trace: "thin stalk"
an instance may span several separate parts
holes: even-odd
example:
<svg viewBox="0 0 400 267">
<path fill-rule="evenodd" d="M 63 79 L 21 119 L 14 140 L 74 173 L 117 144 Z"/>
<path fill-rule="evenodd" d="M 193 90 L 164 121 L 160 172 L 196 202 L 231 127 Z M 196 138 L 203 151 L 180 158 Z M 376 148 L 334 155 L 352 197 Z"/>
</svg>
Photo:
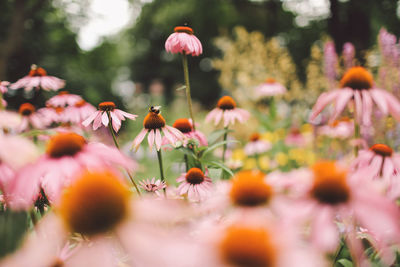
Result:
<svg viewBox="0 0 400 267">
<path fill-rule="evenodd" d="M 162 158 L 161 149 L 159 150 L 157 150 L 157 154 L 159 165 L 160 170 L 160 174 L 161 180 L 165 182 L 165 180 L 163 168 Z M 163 192 L 164 190 L 164 195 L 166 195 L 166 191 L 164 187 Z"/>
<path fill-rule="evenodd" d="M 31 209 L 29 213 L 30 217 L 32 221 L 32 223 L 35 227 L 37 223 L 38 222 L 35 211 L 33 210 L 35 209 Z"/>
<path fill-rule="evenodd" d="M 225 162 L 225 156 L 227 148 L 227 143 L 224 143 L 223 147 L 223 151 L 222 160 L 224 164 Z M 223 137 L 223 141 L 225 142 L 227 141 L 228 131 L 228 126 L 227 126 L 223 129 L 225 129 L 225 132 Z"/>
<path fill-rule="evenodd" d="M 5 108 L 3 104 L 3 95 L 0 91 L 0 110 L 3 110 Z"/>
<path fill-rule="evenodd" d="M 117 140 L 116 136 L 114 132 L 114 130 L 112 126 L 112 121 L 109 110 L 108 112 L 107 110 L 107 115 L 109 119 L 108 127 L 111 134 L 113 138 L 114 143 L 118 150 L 120 150 L 120 147 Z M 126 172 L 129 178 L 136 190 L 139 196 L 141 195 L 140 191 L 132 176 L 131 175 L 127 169 Z"/>
<path fill-rule="evenodd" d="M 338 260 L 341 253 L 344 247 L 344 243 L 343 239 L 340 243 L 340 247 L 339 248 L 335 254 L 334 260 L 333 261 L 333 265 L 331 266 L 335 267 L 335 265 L 337 261 Z"/>
<path fill-rule="evenodd" d="M 189 111 L 189 113 L 193 123 L 193 128 L 195 131 L 195 122 L 192 107 L 191 92 L 190 88 L 189 75 L 188 65 L 187 56 L 184 52 L 182 55 L 182 61 L 184 73 L 185 84 L 186 94 Z"/>
<path fill-rule="evenodd" d="M 120 148 L 116 138 L 113 127 L 112 126 L 112 121 L 111 116 L 109 111 L 105 111 L 107 112 L 107 115 L 109 120 L 108 127 L 113 139 L 115 145 L 119 150 Z"/>
<path fill-rule="evenodd" d="M 355 117 L 354 119 L 354 138 L 357 139 L 355 140 L 360 139 L 360 125 L 357 123 Z M 358 149 L 357 141 L 354 149 L 355 157 L 359 156 L 358 155 L 359 147 Z"/>
<path fill-rule="evenodd" d="M 184 155 L 184 159 L 185 163 L 186 172 L 189 170 L 188 157 L 185 153 Z"/>
</svg>

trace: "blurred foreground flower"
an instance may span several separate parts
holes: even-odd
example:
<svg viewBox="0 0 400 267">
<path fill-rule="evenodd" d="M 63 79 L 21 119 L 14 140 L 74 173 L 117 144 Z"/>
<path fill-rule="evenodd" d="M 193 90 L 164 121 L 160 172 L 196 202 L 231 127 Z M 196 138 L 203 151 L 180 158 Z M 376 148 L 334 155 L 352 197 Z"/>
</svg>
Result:
<svg viewBox="0 0 400 267">
<path fill-rule="evenodd" d="M 108 166 L 121 166 L 127 169 L 133 169 L 137 164 L 116 149 L 100 143 L 87 143 L 83 137 L 74 133 L 60 133 L 52 136 L 47 145 L 46 154 L 40 157 L 38 161 L 23 168 L 11 183 L 9 189 L 6 193 L 6 200 L 14 209 L 29 209 L 35 202 L 42 190 L 50 202 L 57 202 L 63 189 L 71 183 L 77 172 L 85 168 L 91 169 Z"/>
<path fill-rule="evenodd" d="M 46 124 L 45 118 L 40 114 L 41 113 L 36 112 L 36 108 L 30 103 L 23 103 L 19 108 L 19 113 L 22 117 L 21 123 L 18 130 L 20 132 L 27 131 L 25 130 L 30 130 L 30 126 L 31 127 L 35 129 L 39 129 L 43 128 Z"/>
<path fill-rule="evenodd" d="M 34 64 L 31 67 L 31 69 L 28 75 L 20 79 L 16 82 L 10 85 L 10 89 L 14 89 L 24 88 L 25 91 L 30 91 L 35 88 L 36 89 L 42 88 L 44 90 L 49 91 L 54 90 L 52 91 L 57 91 L 65 86 L 65 81 L 53 76 L 48 76 L 46 71 L 42 68 Z"/>
</svg>

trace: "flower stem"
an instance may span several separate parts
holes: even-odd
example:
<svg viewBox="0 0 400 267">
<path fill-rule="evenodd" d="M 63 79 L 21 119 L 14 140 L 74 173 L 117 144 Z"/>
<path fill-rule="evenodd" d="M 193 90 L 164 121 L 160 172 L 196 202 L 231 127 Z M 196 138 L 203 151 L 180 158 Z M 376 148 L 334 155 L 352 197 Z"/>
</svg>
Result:
<svg viewBox="0 0 400 267">
<path fill-rule="evenodd" d="M 184 158 L 185 163 L 186 173 L 189 169 L 188 160 L 188 157 L 185 153 Z"/>
<path fill-rule="evenodd" d="M 223 163 L 225 163 L 225 156 L 227 148 L 227 145 L 228 144 L 224 143 L 223 147 L 223 151 L 222 158 Z M 228 131 L 228 126 L 227 126 L 223 129 L 225 129 L 225 132 L 223 137 L 223 141 L 226 142 L 227 141 Z"/>
<path fill-rule="evenodd" d="M 109 119 L 108 127 L 111 134 L 113 138 L 114 143 L 118 150 L 120 150 L 120 147 L 118 143 L 117 139 L 115 135 L 114 130 L 112 127 L 112 121 L 109 110 L 108 112 L 107 110 L 107 115 Z M 131 175 L 127 169 L 126 172 L 129 178 L 136 190 L 139 196 L 141 195 L 140 191 L 132 176 Z"/>
<path fill-rule="evenodd" d="M 162 181 L 165 182 L 165 180 L 163 168 L 162 157 L 161 150 L 157 150 L 157 155 L 159 164 L 160 172 L 160 176 Z M 164 193 L 164 195 L 166 195 L 166 191 L 164 187 L 163 189 Z"/>
<path fill-rule="evenodd" d="M 354 137 L 356 141 L 359 139 L 360 139 L 360 126 L 356 121 L 356 119 L 354 119 Z M 359 147 L 358 149 L 357 141 L 356 144 L 354 148 L 355 157 L 359 156 L 358 155 Z"/>
<path fill-rule="evenodd" d="M 36 211 L 35 213 L 34 209 L 31 209 L 29 213 L 30 217 L 32 221 L 33 226 L 37 226 L 36 225 L 38 221 L 37 222 Z"/>
<path fill-rule="evenodd" d="M 3 110 L 5 108 L 3 104 L 3 95 L 0 91 L 0 110 Z"/>
<path fill-rule="evenodd" d="M 191 91 L 190 89 L 189 74 L 187 57 L 186 53 L 183 53 L 182 56 L 182 61 L 184 73 L 185 85 L 187 101 L 189 110 L 190 116 L 192 120 L 193 126 L 194 131 L 195 129 L 195 122 L 192 109 Z"/>
</svg>

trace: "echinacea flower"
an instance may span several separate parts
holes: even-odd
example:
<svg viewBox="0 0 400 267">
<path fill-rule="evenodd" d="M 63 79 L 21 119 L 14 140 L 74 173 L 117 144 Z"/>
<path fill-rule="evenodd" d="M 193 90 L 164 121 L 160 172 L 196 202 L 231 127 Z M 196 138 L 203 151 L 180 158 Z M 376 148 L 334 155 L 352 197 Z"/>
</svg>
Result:
<svg viewBox="0 0 400 267">
<path fill-rule="evenodd" d="M 132 120 L 136 120 L 137 115 L 132 114 L 128 113 L 116 108 L 115 102 L 108 101 L 110 102 L 103 102 L 98 105 L 98 110 L 91 114 L 86 120 L 81 123 L 86 127 L 93 122 L 93 130 L 97 130 L 101 125 L 108 127 L 110 120 L 113 128 L 117 133 L 121 126 L 121 121 L 123 121 L 127 118 Z"/>
<path fill-rule="evenodd" d="M 78 102 L 82 100 L 82 97 L 78 95 L 74 94 L 71 94 L 67 91 L 62 91 L 57 94 L 59 95 L 54 96 L 47 101 L 46 104 L 54 107 L 59 107 L 72 106 L 76 104 Z"/>
<path fill-rule="evenodd" d="M 267 78 L 266 81 L 255 88 L 255 96 L 259 98 L 264 97 L 269 97 L 279 95 L 286 93 L 286 89 L 282 84 L 278 83 L 275 79 L 271 78 Z"/>
<path fill-rule="evenodd" d="M 160 181 L 162 180 L 158 179 L 157 180 L 153 177 L 150 181 L 150 179 L 139 181 L 139 186 L 147 192 L 154 193 L 158 196 L 160 196 L 160 191 L 165 188 L 167 187 L 165 181 Z"/>
<path fill-rule="evenodd" d="M 66 108 L 62 107 L 58 106 L 58 107 L 47 105 L 47 106 L 38 110 L 37 113 L 41 115 L 44 125 L 48 126 L 52 124 L 53 123 L 65 123 L 67 122 L 66 118 L 64 114 Z"/>
<path fill-rule="evenodd" d="M 71 133 L 59 133 L 51 137 L 47 145 L 46 154 L 41 156 L 35 163 L 28 165 L 21 170 L 15 178 L 10 186 L 10 192 L 6 197 L 13 207 L 17 209 L 26 209 L 32 206 L 38 196 L 42 189 L 50 203 L 58 201 L 62 190 L 71 183 L 77 172 L 83 169 L 94 169 L 109 166 L 120 166 L 129 170 L 135 167 L 136 163 L 124 155 L 118 150 L 100 143 L 87 143 L 83 137 L 77 134 Z"/>
<path fill-rule="evenodd" d="M 351 137 L 354 133 L 354 123 L 347 117 L 343 117 L 332 122 L 319 128 L 318 130 L 318 134 L 327 136 L 331 138 L 336 138 L 345 139 Z"/>
<path fill-rule="evenodd" d="M 203 52 L 202 45 L 200 41 L 193 33 L 192 28 L 185 26 L 179 26 L 174 28 L 174 32 L 168 38 L 165 43 L 165 47 L 166 51 L 175 54 L 179 53 L 184 54 L 195 56 L 199 56 Z"/>
<path fill-rule="evenodd" d="M 217 104 L 217 107 L 208 113 L 206 117 L 206 122 L 214 121 L 216 126 L 222 119 L 224 127 L 235 124 L 236 120 L 242 123 L 249 119 L 250 113 L 244 109 L 238 108 L 235 102 L 232 97 L 228 96 L 224 96 L 220 98 Z"/>
<path fill-rule="evenodd" d="M 232 186 L 229 193 L 230 198 L 232 203 L 237 206 L 246 207 L 252 207 L 257 206 L 264 205 L 269 203 L 273 195 L 273 190 L 271 186 L 264 180 L 265 174 L 257 170 L 252 171 L 241 171 L 236 174 L 232 180 Z"/>
<path fill-rule="evenodd" d="M 52 91 L 50 90 L 57 91 L 65 86 L 65 81 L 53 76 L 48 76 L 46 71 L 42 68 L 36 65 L 32 65 L 30 71 L 28 75 L 20 79 L 16 82 L 10 85 L 9 89 L 16 89 L 23 88 L 27 91 L 30 91 L 35 88 L 37 89 L 41 88 L 47 91 Z"/>
<path fill-rule="evenodd" d="M 381 181 L 385 191 L 394 198 L 400 197 L 400 185 L 398 181 L 400 172 L 400 155 L 394 152 L 392 148 L 384 144 L 375 144 L 368 149 L 360 150 L 357 158 L 353 161 L 352 165 L 353 171 L 357 172 L 361 171 L 363 175 L 359 177 L 362 179 L 376 180 Z"/>
<path fill-rule="evenodd" d="M 310 117 L 311 121 L 315 120 L 318 115 L 328 104 L 335 103 L 334 112 L 331 116 L 331 120 L 334 121 L 344 110 L 347 104 L 354 101 L 355 107 L 355 120 L 363 125 L 371 125 L 371 118 L 374 102 L 382 113 L 385 115 L 391 114 L 396 120 L 400 120 L 400 103 L 394 95 L 382 89 L 376 88 L 371 73 L 364 68 L 359 66 L 350 68 L 343 76 L 340 82 L 340 88 L 327 92 L 321 94 L 313 108 Z"/>
<path fill-rule="evenodd" d="M 5 110 L 1 110 L 0 113 L 0 127 L 1 131 L 6 132 L 4 133 L 11 132 L 16 132 L 21 124 L 22 119 L 20 115 L 16 112 L 9 111 Z"/>
<path fill-rule="evenodd" d="M 0 135 L 0 147 L 2 148 L 0 151 L 0 189 L 3 193 L 8 192 L 10 184 L 14 178 L 18 170 L 19 170 L 24 166 L 28 164 L 33 162 L 38 156 L 38 152 L 34 144 L 29 140 L 19 136 Z"/>
<path fill-rule="evenodd" d="M 91 115 L 96 112 L 96 108 L 94 106 L 82 99 L 74 104 L 73 106 L 69 106 L 65 109 L 64 116 L 68 119 L 66 120 L 72 123 L 77 123 L 77 124 L 81 123 L 85 120 Z"/>
<path fill-rule="evenodd" d="M 10 82 L 6 81 L 0 81 L 0 92 L 3 94 L 7 92 L 8 91 L 8 87 L 10 84 Z"/>
<path fill-rule="evenodd" d="M 177 119 L 172 126 L 180 131 L 186 136 L 187 140 L 187 141 L 191 139 L 195 140 L 198 142 L 199 146 L 207 146 L 208 144 L 206 136 L 201 132 L 193 128 L 193 125 L 190 119 L 184 118 L 180 118 L 182 119 Z M 163 139 L 163 143 L 167 143 L 168 141 Z M 165 136 L 164 139 L 166 139 Z"/>
<path fill-rule="evenodd" d="M 138 150 L 139 146 L 148 133 L 148 142 L 150 150 L 155 143 L 157 151 L 161 150 L 162 143 L 162 132 L 171 145 L 175 146 L 177 141 L 182 141 L 186 138 L 180 131 L 173 127 L 166 125 L 166 122 L 160 112 L 160 107 L 154 107 L 152 106 L 149 110 L 149 112 L 144 119 L 143 124 L 144 127 L 141 131 L 135 138 L 133 141 L 132 148 Z"/>
<path fill-rule="evenodd" d="M 255 133 L 250 136 L 250 141 L 245 145 L 244 150 L 246 154 L 246 155 L 251 156 L 262 154 L 266 152 L 271 148 L 271 144 L 268 141 L 264 140 L 261 139 L 261 135 L 259 133 Z"/>
<path fill-rule="evenodd" d="M 19 108 L 19 113 L 22 117 L 21 122 L 18 128 L 19 132 L 22 132 L 28 129 L 30 126 L 36 129 L 40 129 L 44 127 L 46 123 L 44 119 L 40 113 L 36 112 L 36 109 L 32 104 L 28 103 L 23 103 Z"/>
<path fill-rule="evenodd" d="M 208 197 L 211 191 L 212 180 L 204 174 L 202 170 L 198 168 L 190 168 L 187 173 L 183 173 L 175 180 L 180 183 L 177 190 L 179 195 L 183 195 L 187 194 L 188 199 L 194 201 L 201 201 Z"/>
<path fill-rule="evenodd" d="M 296 218 L 294 220 L 311 222 L 311 241 L 320 250 L 326 252 L 333 252 L 339 244 L 339 230 L 335 222 L 338 218 L 343 224 L 346 230 L 346 241 L 349 246 L 354 260 L 358 262 L 363 262 L 364 256 L 360 248 L 362 248 L 361 241 L 356 238 L 356 227 L 362 227 L 373 233 L 373 237 L 380 242 L 377 248 L 378 252 L 382 248 L 383 244 L 390 244 L 399 240 L 399 224 L 398 226 L 399 214 L 397 208 L 390 200 L 380 195 L 372 185 L 364 180 L 349 177 L 347 170 L 341 167 L 336 163 L 331 161 L 322 161 L 313 165 L 312 170 L 302 182 L 308 184 L 308 190 L 305 186 L 304 199 L 297 199 L 295 205 L 300 205 L 295 210 L 301 214 L 302 219 Z"/>
</svg>

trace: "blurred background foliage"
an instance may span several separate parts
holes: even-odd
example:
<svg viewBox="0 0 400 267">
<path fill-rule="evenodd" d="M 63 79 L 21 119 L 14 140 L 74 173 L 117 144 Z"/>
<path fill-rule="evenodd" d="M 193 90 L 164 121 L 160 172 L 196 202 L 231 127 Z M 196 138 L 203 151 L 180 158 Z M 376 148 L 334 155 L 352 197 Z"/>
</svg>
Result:
<svg viewBox="0 0 400 267">
<path fill-rule="evenodd" d="M 206 106 L 211 107 L 223 90 L 232 91 L 244 86 L 252 86 L 271 75 L 286 82 L 289 90 L 304 92 L 319 82 L 309 79 L 313 77 L 317 80 L 318 64 L 318 40 L 330 36 L 335 43 L 337 51 L 341 50 L 344 42 L 352 42 L 356 46 L 359 62 L 364 63 L 365 51 L 375 45 L 379 28 L 384 27 L 395 35 L 400 35 L 399 0 L 326 0 L 327 12 L 304 12 L 304 6 L 316 0 L 157 0 L 149 1 L 129 0 L 132 7 L 132 23 L 117 34 L 105 38 L 95 47 L 89 50 L 80 49 L 77 39 L 79 28 L 88 21 L 87 10 L 91 0 L 2 0 L 0 4 L 1 15 L 0 42 L 0 79 L 14 81 L 28 73 L 30 65 L 34 63 L 42 66 L 51 74 L 67 80 L 67 90 L 81 94 L 94 105 L 103 100 L 113 100 L 132 108 L 132 93 L 156 91 L 165 97 L 166 102 L 174 101 L 175 90 L 183 81 L 180 57 L 164 52 L 164 42 L 175 26 L 186 23 L 193 28 L 204 47 L 204 53 L 200 57 L 190 58 L 190 66 L 193 97 Z M 272 64 L 277 64 L 264 49 L 275 51 L 275 56 L 281 55 L 290 68 L 280 73 L 264 71 L 253 73 L 245 79 L 253 79 L 245 84 L 238 84 L 237 77 L 231 77 L 226 72 L 233 60 L 231 50 L 238 45 L 244 45 L 236 51 L 241 60 L 248 59 L 240 65 L 241 71 L 249 72 L 260 66 L 273 70 Z M 16 106 L 22 101 L 19 94 L 8 99 L 11 106 Z M 72 12 L 65 8 L 72 2 L 78 7 Z M 143 102 L 152 102 L 151 97 Z"/>
</svg>

